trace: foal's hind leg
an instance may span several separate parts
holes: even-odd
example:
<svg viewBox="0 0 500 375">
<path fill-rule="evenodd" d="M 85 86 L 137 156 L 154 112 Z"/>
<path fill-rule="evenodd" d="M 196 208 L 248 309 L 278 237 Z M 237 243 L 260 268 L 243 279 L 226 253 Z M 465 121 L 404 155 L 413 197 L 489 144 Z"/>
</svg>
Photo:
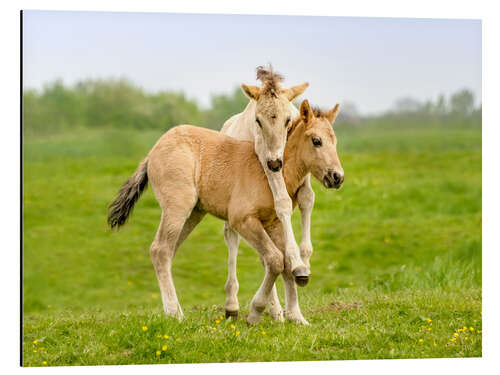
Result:
<svg viewBox="0 0 500 375">
<path fill-rule="evenodd" d="M 175 200 L 171 199 L 165 200 L 161 202 L 162 210 L 162 218 L 154 241 L 150 249 L 150 253 L 160 287 L 165 314 L 180 319 L 184 316 L 178 301 L 172 276 L 172 264 L 177 248 L 201 219 L 204 213 L 193 211 L 197 198 L 195 193 L 183 192 L 183 196 L 176 195 Z"/>
<path fill-rule="evenodd" d="M 183 222 L 172 223 L 170 219 L 167 215 L 162 214 L 162 218 L 154 241 L 151 246 L 150 250 L 150 254 L 155 270 L 159 284 L 162 298 L 163 307 L 166 315 L 176 317 L 180 320 L 183 316 L 182 309 L 179 305 L 173 280 L 171 267 L 175 251 L 177 238 L 182 230 Z"/>
<path fill-rule="evenodd" d="M 240 237 L 238 233 L 230 227 L 227 221 L 224 226 L 224 237 L 228 250 L 228 277 L 225 286 L 226 295 L 225 312 L 226 318 L 231 317 L 235 319 L 238 317 L 239 305 L 237 293 L 238 293 L 239 285 L 237 278 L 237 267 L 236 267 L 238 251 L 238 246 L 240 241 Z"/>
<path fill-rule="evenodd" d="M 205 216 L 206 212 L 200 210 L 195 207 L 192 211 L 190 216 L 189 217 L 186 221 L 180 234 L 176 244 L 176 251 L 175 249 L 176 252 L 178 248 L 182 243 L 189 235 L 192 231 L 200 222 Z"/>
</svg>

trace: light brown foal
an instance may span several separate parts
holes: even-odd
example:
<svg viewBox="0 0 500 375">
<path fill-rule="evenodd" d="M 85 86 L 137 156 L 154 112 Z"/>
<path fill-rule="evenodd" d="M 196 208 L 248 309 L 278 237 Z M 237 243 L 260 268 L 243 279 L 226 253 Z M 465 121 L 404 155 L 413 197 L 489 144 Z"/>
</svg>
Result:
<svg viewBox="0 0 500 375">
<path fill-rule="evenodd" d="M 284 260 L 284 237 L 283 228 L 276 214 L 272 193 L 267 182 L 266 176 L 254 150 L 253 142 L 239 141 L 215 131 L 188 125 L 181 125 L 171 129 L 162 136 L 128 181 L 121 188 L 117 198 L 110 206 L 108 222 L 113 229 L 124 224 L 132 208 L 149 181 L 162 210 L 161 221 L 150 252 L 159 283 L 166 315 L 182 318 L 183 314 L 176 295 L 171 269 L 174 256 L 179 246 L 207 213 L 227 221 L 258 253 L 265 268 L 265 277 L 250 304 L 249 323 L 257 323 L 268 302 L 276 278 L 282 273 L 284 280 L 286 299 L 286 318 L 300 323 L 308 324 L 300 312 L 295 281 L 288 262 Z M 336 150 L 337 139 L 331 126 L 338 112 L 338 105 L 326 113 L 312 109 L 305 100 L 300 107 L 300 117 L 291 126 L 284 154 L 283 171 L 287 189 L 295 208 L 297 200 L 296 193 L 309 172 L 328 188 L 339 188 L 343 181 L 343 172 Z"/>
</svg>

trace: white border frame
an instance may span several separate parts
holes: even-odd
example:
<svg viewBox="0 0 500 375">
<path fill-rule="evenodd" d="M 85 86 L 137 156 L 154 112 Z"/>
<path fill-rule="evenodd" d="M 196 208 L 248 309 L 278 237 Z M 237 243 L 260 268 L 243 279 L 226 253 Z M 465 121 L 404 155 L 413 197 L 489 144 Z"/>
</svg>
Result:
<svg viewBox="0 0 500 375">
<path fill-rule="evenodd" d="M 2 44 L 0 101 L 3 113 L 2 120 L 1 154 L 4 168 L 1 197 L 2 203 L 1 225 L 3 238 L 1 270 L 2 300 L 1 320 L 3 329 L 0 343 L 1 363 L 3 370 L 53 372 L 86 372 L 90 367 L 53 367 L 33 369 L 23 369 L 19 368 L 20 332 L 19 288 L 20 276 L 19 242 L 20 238 L 19 218 L 20 212 L 20 148 L 19 135 L 20 107 L 20 53 L 19 49 L 20 9 L 79 10 L 145 12 L 252 14 L 379 17 L 442 18 L 483 19 L 483 203 L 483 252 L 483 316 L 483 359 L 437 359 L 346 361 L 223 364 L 119 366 L 104 366 L 92 367 L 92 371 L 99 373 L 119 372 L 134 373 L 138 371 L 181 373 L 202 371 L 206 373 L 228 374 L 237 371 L 242 374 L 259 372 L 264 370 L 280 372 L 303 373 L 313 371 L 318 374 L 329 373 L 333 371 L 356 373 L 385 374 L 398 373 L 413 374 L 451 372 L 458 374 L 491 373 L 493 368 L 500 368 L 498 337 L 500 333 L 500 325 L 496 318 L 499 314 L 498 294 L 500 257 L 499 241 L 495 235 L 499 228 L 500 157 L 497 144 L 500 139 L 500 124 L 495 93 L 500 84 L 498 71 L 500 66 L 498 39 L 500 32 L 500 20 L 494 2 L 477 0 L 473 2 L 422 0 L 415 2 L 408 2 L 389 0 L 367 1 L 353 0 L 338 3 L 313 0 L 301 1 L 292 0 L 284 1 L 257 0 L 240 3 L 229 0 L 184 0 L 180 2 L 122 0 L 105 2 L 93 0 L 55 1 L 5 1 L 0 6 L 0 21 Z"/>
</svg>

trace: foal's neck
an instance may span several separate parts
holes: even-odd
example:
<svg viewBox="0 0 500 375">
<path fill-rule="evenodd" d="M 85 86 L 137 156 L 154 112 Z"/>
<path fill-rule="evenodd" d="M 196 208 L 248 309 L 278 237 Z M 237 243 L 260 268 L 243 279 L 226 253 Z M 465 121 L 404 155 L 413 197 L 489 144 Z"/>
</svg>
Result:
<svg viewBox="0 0 500 375">
<path fill-rule="evenodd" d="M 295 126 L 295 127 L 292 131 L 287 141 L 285 148 L 283 173 L 286 186 L 289 195 L 293 197 L 296 193 L 298 189 L 303 183 L 306 176 L 309 172 L 302 158 L 302 151 L 303 135 L 305 131 L 305 127 L 302 121 Z"/>
</svg>

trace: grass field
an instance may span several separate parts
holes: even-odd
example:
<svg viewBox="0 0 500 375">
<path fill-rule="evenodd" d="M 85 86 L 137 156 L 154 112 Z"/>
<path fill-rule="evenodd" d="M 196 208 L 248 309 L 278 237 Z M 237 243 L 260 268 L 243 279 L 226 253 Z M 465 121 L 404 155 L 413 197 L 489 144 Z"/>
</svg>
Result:
<svg viewBox="0 0 500 375">
<path fill-rule="evenodd" d="M 235 322 L 222 320 L 227 254 L 223 239 L 221 221 L 208 216 L 180 248 L 174 263 L 174 281 L 186 318 L 182 323 L 164 318 L 155 274 L 148 254 L 159 221 L 160 210 L 150 190 L 140 200 L 128 224 L 117 234 L 106 228 L 106 207 L 160 135 L 156 132 L 74 130 L 72 134 L 24 139 L 24 257 L 23 294 L 24 298 L 23 365 L 29 366 L 312 360 L 387 358 L 481 357 L 481 127 L 440 126 L 413 128 L 390 126 L 338 127 L 339 153 L 346 175 L 344 186 L 340 191 L 326 190 L 315 181 L 316 202 L 312 218 L 312 237 L 315 252 L 311 260 L 312 276 L 307 287 L 299 289 L 300 305 L 311 327 L 274 323 L 266 314 L 260 324 L 249 328 L 242 318 Z M 250 300 L 262 280 L 263 271 L 256 253 L 244 242 L 240 247 L 238 269 L 242 314 L 247 313 Z M 300 238 L 298 211 L 293 216 L 298 241 Z M 282 280 L 277 286 L 283 303 Z"/>
</svg>

